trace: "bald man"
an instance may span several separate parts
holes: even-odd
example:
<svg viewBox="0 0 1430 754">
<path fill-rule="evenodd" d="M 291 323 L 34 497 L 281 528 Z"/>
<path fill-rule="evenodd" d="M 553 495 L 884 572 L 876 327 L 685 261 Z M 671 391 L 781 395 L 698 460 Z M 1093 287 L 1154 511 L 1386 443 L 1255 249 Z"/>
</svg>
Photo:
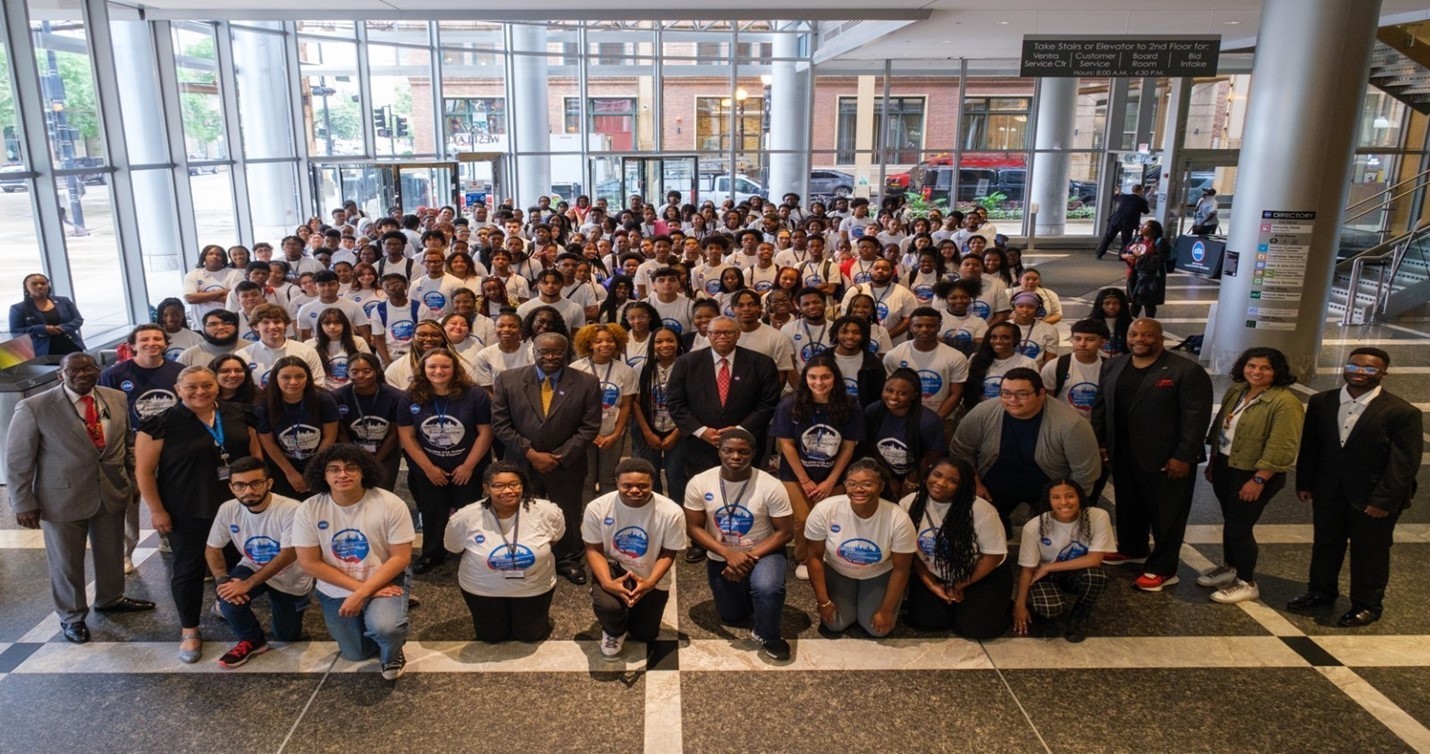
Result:
<svg viewBox="0 0 1430 754">
<path fill-rule="evenodd" d="M 1177 569 L 1195 484 L 1194 467 L 1204 459 L 1204 440 L 1211 417 L 1213 397 L 1211 380 L 1199 363 L 1165 351 L 1162 326 L 1152 318 L 1135 319 L 1127 335 L 1129 353 L 1105 361 L 1101 373 L 1101 391 L 1093 406 L 1092 420 L 1104 462 L 1110 463 L 1116 491 L 1118 553 L 1104 557 L 1105 564 L 1145 563 L 1144 572 L 1134 584 L 1143 591 L 1155 592 L 1177 583 Z M 1149 533 L 1154 541 L 1149 549 Z"/>
</svg>

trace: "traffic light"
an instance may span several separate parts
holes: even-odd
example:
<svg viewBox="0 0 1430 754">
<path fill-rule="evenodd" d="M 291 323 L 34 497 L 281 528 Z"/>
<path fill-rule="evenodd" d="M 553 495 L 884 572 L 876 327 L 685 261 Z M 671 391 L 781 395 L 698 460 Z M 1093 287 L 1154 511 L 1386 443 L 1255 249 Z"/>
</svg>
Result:
<svg viewBox="0 0 1430 754">
<path fill-rule="evenodd" d="M 385 109 L 378 109 L 373 115 L 376 136 L 380 138 L 388 138 L 390 135 L 388 128 L 387 114 Z"/>
<path fill-rule="evenodd" d="M 400 116 L 394 116 L 396 136 L 400 138 L 407 137 L 409 133 L 408 126 L 408 119 Z"/>
</svg>

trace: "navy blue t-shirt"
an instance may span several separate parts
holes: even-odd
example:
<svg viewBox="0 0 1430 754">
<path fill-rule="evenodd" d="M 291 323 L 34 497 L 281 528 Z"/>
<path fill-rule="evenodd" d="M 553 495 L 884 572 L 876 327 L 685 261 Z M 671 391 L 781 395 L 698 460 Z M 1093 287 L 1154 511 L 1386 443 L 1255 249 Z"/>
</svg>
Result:
<svg viewBox="0 0 1430 754">
<path fill-rule="evenodd" d="M 398 411 L 398 426 L 414 427 L 417 441 L 431 462 L 444 471 L 453 471 L 465 461 L 475 442 L 478 426 L 491 424 L 491 406 L 489 397 L 484 390 L 474 387 L 465 390 L 461 397 L 435 397 L 423 404 L 413 403 L 409 397 L 404 407 Z"/>
<path fill-rule="evenodd" d="M 936 412 L 915 401 L 909 413 L 902 417 L 894 415 L 885 409 L 877 427 L 867 427 L 867 438 L 870 454 L 877 454 L 895 475 L 902 478 L 918 467 L 924 455 L 931 451 L 942 452 L 946 447 L 942 421 Z M 911 427 L 917 431 L 918 443 L 910 442 L 912 432 Z M 870 404 L 877 408 L 882 404 Z"/>
<path fill-rule="evenodd" d="M 795 397 L 791 394 L 782 401 L 776 411 L 772 427 L 773 437 L 794 440 L 801 463 L 810 479 L 816 482 L 822 482 L 829 478 L 844 441 L 861 442 L 865 435 L 865 423 L 862 408 L 852 403 L 843 422 L 836 425 L 829 416 L 826 404 L 815 404 L 813 412 L 805 421 L 796 422 L 792 415 Z M 781 481 L 797 481 L 798 477 L 781 453 L 780 476 Z"/>
<path fill-rule="evenodd" d="M 399 412 L 406 410 L 410 402 L 402 391 L 390 385 L 382 384 L 375 395 L 365 396 L 356 393 L 353 385 L 349 384 L 334 391 L 340 426 L 354 442 L 373 452 L 396 430 Z"/>
<path fill-rule="evenodd" d="M 310 400 L 297 404 L 281 403 L 276 416 L 269 416 L 266 401 L 260 401 L 256 407 L 257 427 L 260 434 L 271 433 L 284 455 L 299 472 L 303 471 L 309 459 L 315 455 L 321 442 L 324 425 L 337 422 L 339 418 L 338 406 L 332 394 L 319 389 L 316 403 Z"/>
<path fill-rule="evenodd" d="M 158 415 L 179 402 L 175 387 L 180 372 L 186 367 L 182 364 L 166 360 L 158 367 L 151 369 L 140 367 L 132 359 L 112 365 L 101 373 L 97 384 L 124 391 L 128 404 L 131 432 L 137 432 L 143 422 Z"/>
</svg>

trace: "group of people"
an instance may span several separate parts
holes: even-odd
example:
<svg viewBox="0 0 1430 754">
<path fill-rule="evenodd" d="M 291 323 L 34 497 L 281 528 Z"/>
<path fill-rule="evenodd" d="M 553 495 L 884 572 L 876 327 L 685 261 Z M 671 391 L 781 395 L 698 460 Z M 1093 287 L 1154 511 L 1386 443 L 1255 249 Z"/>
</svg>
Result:
<svg viewBox="0 0 1430 754">
<path fill-rule="evenodd" d="M 282 240 L 280 250 L 206 247 L 181 299 L 167 299 L 127 337 L 118 362 L 102 370 L 80 341 L 78 311 L 33 274 L 10 318 L 41 349 L 64 355 L 60 387 L 20 403 L 7 446 L 13 504 L 21 525 L 45 528 L 54 600 L 67 640 L 87 642 L 83 541 L 93 543 L 98 611 L 149 610 L 154 604 L 123 595 L 143 502 L 171 557 L 171 592 L 180 617 L 180 660 L 199 661 L 206 577 L 216 584 L 215 608 L 240 638 L 218 661 L 235 668 L 276 643 L 303 639 L 301 615 L 314 593 L 344 658 L 378 657 L 385 678 L 403 674 L 412 580 L 458 558 L 455 576 L 482 642 L 541 640 L 558 578 L 589 587 L 604 657 L 620 658 L 625 641 L 656 638 L 676 559 L 702 562 L 720 620 L 750 628 L 761 652 L 778 661 L 791 655 L 780 627 L 790 554 L 796 578 L 809 580 L 824 629 L 886 636 L 897 623 L 979 639 L 1047 630 L 1080 641 L 1113 563 L 1145 563 L 1137 588 L 1155 592 L 1173 584 L 1197 466 L 1211 448 L 1207 475 L 1224 508 L 1227 563 L 1198 579 L 1220 603 L 1256 599 L 1254 522 L 1300 456 L 1299 497 L 1315 501 L 1318 542 L 1309 593 L 1295 608 L 1331 601 L 1346 541 L 1352 542 L 1353 610 L 1341 623 L 1360 626 L 1379 616 L 1389 557 L 1376 562 L 1415 476 L 1387 466 L 1419 458 L 1420 432 L 1405 433 L 1400 401 L 1378 389 L 1390 357 L 1358 348 L 1347 368 L 1347 398 L 1314 399 L 1304 430 L 1284 356 L 1267 348 L 1246 353 L 1214 422 L 1210 380 L 1200 366 L 1163 350 L 1161 327 L 1119 289 L 1104 290 L 1065 346 L 1056 329 L 1063 306 L 979 215 L 909 219 L 894 205 L 871 218 L 867 201 L 803 208 L 798 199 L 695 209 L 671 195 L 661 209 L 639 202 L 609 214 L 601 202 L 460 213 L 451 208 L 369 221 L 353 205 Z M 1117 527 L 1097 504 L 1110 475 L 1117 486 Z M 1007 547 L 1019 506 L 1028 506 L 1015 568 Z M 251 605 L 266 593 L 273 617 L 266 632 Z M 1348 412 L 1377 429 L 1344 435 Z M 393 492 L 403 466 L 412 505 Z M 1334 471 L 1351 462 L 1369 465 L 1352 477 Z M 1349 480 L 1373 481 L 1369 498 Z"/>
</svg>

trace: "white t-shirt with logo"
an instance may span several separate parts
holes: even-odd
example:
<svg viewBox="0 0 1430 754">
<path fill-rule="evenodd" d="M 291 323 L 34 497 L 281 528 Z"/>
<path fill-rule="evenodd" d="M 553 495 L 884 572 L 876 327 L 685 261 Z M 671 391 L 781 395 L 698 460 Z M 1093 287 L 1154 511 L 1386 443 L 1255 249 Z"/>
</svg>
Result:
<svg viewBox="0 0 1430 754">
<path fill-rule="evenodd" d="M 969 312 L 987 320 L 999 312 L 1012 311 L 1006 285 L 1001 279 L 991 276 L 981 276 L 982 286 L 980 295 L 970 306 Z"/>
<path fill-rule="evenodd" d="M 231 290 L 242 277 L 236 279 L 232 276 L 237 271 L 241 277 L 244 272 L 225 267 L 217 271 L 211 271 L 201 267 L 184 274 L 184 293 L 203 293 L 221 290 Z M 224 302 L 219 301 L 190 304 L 195 322 L 202 322 L 203 314 L 224 308 Z"/>
<path fill-rule="evenodd" d="M 1020 353 L 1015 353 L 1007 359 L 994 359 L 986 371 L 982 387 L 984 399 L 997 399 L 1001 390 L 1001 386 L 1003 375 L 1016 368 L 1027 368 L 1037 370 L 1038 366 L 1034 360 Z"/>
<path fill-rule="evenodd" d="M 1007 537 L 996 509 L 988 502 L 980 498 L 975 498 L 972 507 L 972 515 L 975 541 L 979 555 L 1007 555 Z M 918 556 L 929 570 L 943 580 L 948 581 L 947 574 L 940 573 L 935 565 L 934 550 L 938 532 L 941 528 L 952 504 L 928 500 L 921 522 L 914 522 L 917 533 Z M 899 505 L 907 514 L 910 510 L 917 493 L 911 493 L 902 499 Z"/>
<path fill-rule="evenodd" d="M 621 399 L 638 394 L 638 378 L 634 370 L 618 357 L 604 365 L 597 365 L 589 358 L 582 358 L 571 364 L 575 369 L 595 376 L 599 382 L 602 404 L 602 419 L 600 435 L 608 435 L 614 432 L 619 415 Z"/>
<path fill-rule="evenodd" d="M 975 344 L 984 338 L 988 328 L 986 319 L 977 315 L 970 309 L 967 314 L 961 317 L 954 315 L 945 308 L 941 311 L 942 321 L 940 332 L 940 340 L 966 354 L 972 353 L 975 349 Z"/>
<path fill-rule="evenodd" d="M 312 346 L 292 339 L 286 339 L 284 344 L 277 348 L 271 348 L 260 341 L 240 349 L 235 355 L 247 362 L 255 382 L 260 387 L 266 387 L 273 366 L 281 357 L 294 356 L 303 359 L 308 365 L 313 378 L 314 387 L 327 388 L 326 374 L 318 353 Z"/>
<path fill-rule="evenodd" d="M 457 289 L 465 287 L 460 279 L 452 275 L 444 273 L 440 278 L 434 279 L 425 274 L 410 283 L 408 295 L 410 299 L 419 302 L 419 320 L 440 320 L 452 311 L 452 295 Z"/>
<path fill-rule="evenodd" d="M 783 484 L 774 475 L 753 468 L 751 478 L 741 482 L 721 481 L 721 468 L 717 466 L 697 474 L 688 481 L 685 495 L 684 508 L 706 512 L 705 530 L 726 547 L 741 551 L 749 551 L 774 533 L 770 518 L 792 516 L 792 507 Z M 723 558 L 711 551 L 707 556 L 714 561 L 723 562 Z"/>
<path fill-rule="evenodd" d="M 415 533 L 410 514 L 404 501 L 391 492 L 373 487 L 358 502 L 348 506 L 337 505 L 329 494 L 317 494 L 303 502 L 293 520 L 292 539 L 295 547 L 318 547 L 323 561 L 357 581 L 365 581 L 389 559 L 392 546 L 414 542 Z M 318 579 L 317 592 L 332 598 L 342 599 L 352 595 L 350 590 Z"/>
<path fill-rule="evenodd" d="M 301 504 L 296 500 L 273 494 L 267 508 L 260 513 L 252 513 L 235 498 L 220 505 L 206 543 L 209 547 L 220 548 L 231 542 L 241 554 L 240 565 L 257 572 L 279 555 L 282 549 L 294 546 L 292 539 L 292 524 Z M 314 581 L 295 561 L 267 580 L 267 585 L 286 594 L 298 596 L 305 595 L 312 589 Z"/>
<path fill-rule="evenodd" d="M 531 349 L 524 343 L 518 346 L 515 352 L 509 353 L 502 351 L 498 343 L 494 343 L 478 351 L 473 361 L 473 379 L 476 384 L 483 387 L 493 387 L 496 375 L 509 370 L 533 364 Z"/>
<path fill-rule="evenodd" d="M 1058 398 L 1078 411 L 1081 416 L 1090 420 L 1092 407 L 1100 391 L 1100 382 L 1102 363 L 1102 358 L 1100 353 L 1098 360 L 1091 364 L 1083 364 L 1074 356 L 1070 357 L 1067 379 Z M 1057 358 L 1044 365 L 1041 375 L 1047 390 L 1051 393 L 1056 388 Z"/>
<path fill-rule="evenodd" d="M 323 311 L 329 308 L 336 308 L 342 310 L 349 320 L 354 329 L 368 325 L 369 321 L 362 305 L 358 303 L 345 298 L 340 297 L 332 303 L 325 303 L 320 300 L 311 301 L 303 305 L 299 310 L 295 318 L 295 325 L 298 329 L 316 333 L 320 326 L 319 319 Z"/>
<path fill-rule="evenodd" d="M 1024 525 L 1018 559 L 1019 566 L 1036 567 L 1042 564 L 1072 560 L 1092 552 L 1113 553 L 1117 550 L 1109 514 L 1100 508 L 1088 508 L 1091 541 L 1084 541 L 1081 535 L 1079 518 L 1067 523 L 1058 522 L 1049 512 L 1031 519 Z M 1040 535 L 1040 521 L 1044 516 L 1048 519 L 1046 536 Z"/>
<path fill-rule="evenodd" d="M 1045 355 L 1056 356 L 1059 350 L 1060 336 L 1056 328 L 1040 320 L 1034 320 L 1033 325 L 1025 326 L 1014 324 L 1019 329 L 1019 342 L 1015 347 L 1018 352 L 1036 361 Z"/>
<path fill-rule="evenodd" d="M 805 538 L 809 541 L 825 541 L 824 563 L 848 578 L 860 580 L 878 577 L 892 570 L 892 555 L 917 552 L 917 534 L 907 514 L 893 502 L 881 499 L 873 516 L 865 520 L 856 515 L 847 496 L 840 495 L 828 498 L 813 508 L 806 521 Z"/>
<path fill-rule="evenodd" d="M 802 371 L 806 363 L 814 356 L 833 348 L 829 342 L 829 337 L 832 332 L 831 322 L 827 319 L 822 325 L 811 325 L 803 319 L 796 319 L 785 325 L 779 332 L 792 342 L 795 369 Z"/>
<path fill-rule="evenodd" d="M 901 367 L 911 368 L 919 374 L 921 386 L 921 399 L 924 406 L 936 411 L 948 397 L 951 384 L 964 384 L 968 377 L 968 360 L 964 355 L 948 345 L 937 343 L 935 349 L 929 352 L 919 351 L 911 340 L 895 347 L 883 358 L 885 368 L 888 374 Z"/>
<path fill-rule="evenodd" d="M 794 348 L 792 340 L 780 331 L 765 323 L 760 323 L 754 331 L 748 332 L 741 331 L 737 343 L 739 347 L 765 355 L 772 359 L 777 370 L 789 371 L 794 369 L 795 359 L 793 354 Z"/>
<path fill-rule="evenodd" d="M 596 498 L 587 505 L 584 513 L 581 533 L 584 543 L 601 545 L 605 556 L 628 572 L 645 579 L 651 574 L 662 550 L 680 551 L 688 546 L 684 516 L 679 505 L 663 495 L 653 493 L 651 501 L 642 506 L 633 508 L 620 501 L 620 492 L 612 492 Z M 668 570 L 654 588 L 668 591 L 673 568 Z"/>
<path fill-rule="evenodd" d="M 444 544 L 449 553 L 463 553 L 457 575 L 460 588 L 467 593 L 491 597 L 534 597 L 550 591 L 556 584 L 555 561 L 551 548 L 565 533 L 564 513 L 548 500 L 537 499 L 508 519 L 498 521 L 495 511 L 479 503 L 466 506 L 452 516 L 445 531 Z"/>
</svg>

